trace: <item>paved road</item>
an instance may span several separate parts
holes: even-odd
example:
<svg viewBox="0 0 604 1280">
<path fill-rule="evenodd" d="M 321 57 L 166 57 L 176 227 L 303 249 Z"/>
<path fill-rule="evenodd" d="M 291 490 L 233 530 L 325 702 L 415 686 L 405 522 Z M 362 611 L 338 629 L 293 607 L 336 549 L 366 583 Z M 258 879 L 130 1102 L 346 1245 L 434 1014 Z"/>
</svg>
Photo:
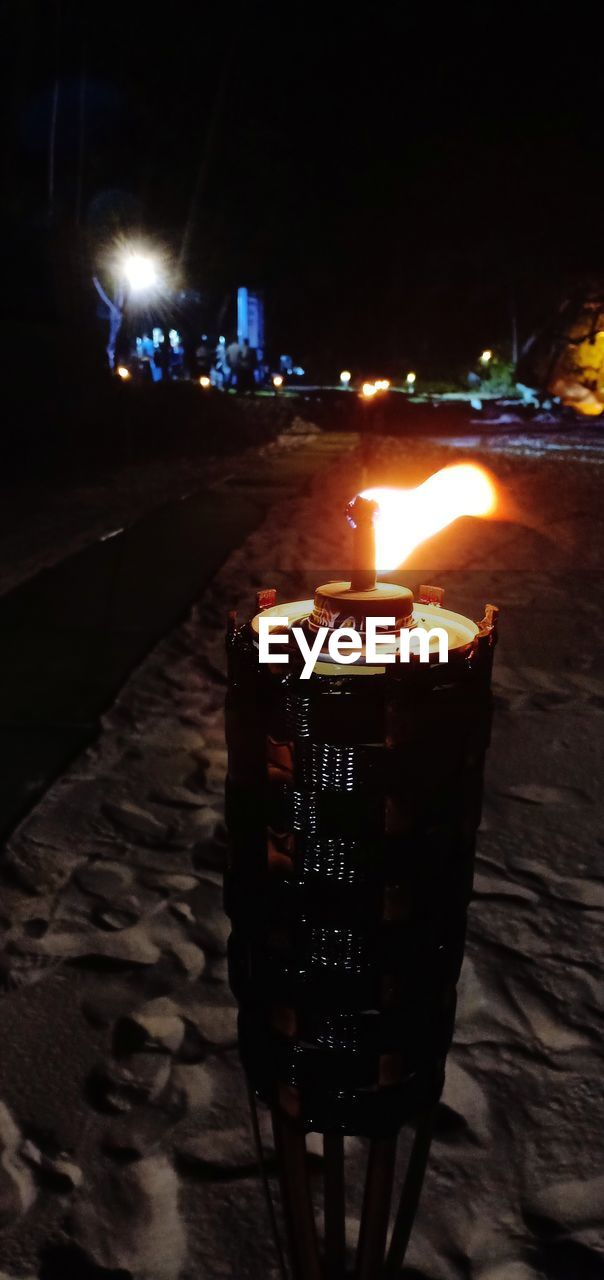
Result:
<svg viewBox="0 0 604 1280">
<path fill-rule="evenodd" d="M 129 674 L 162 635 L 176 625 L 231 550 L 245 538 L 279 496 L 299 491 L 315 472 L 350 444 L 346 437 L 326 434 L 307 438 L 297 446 L 260 452 L 256 462 L 234 463 L 232 472 L 221 482 L 156 509 L 131 526 L 110 535 L 36 576 L 0 599 L 0 750 L 4 762 L 0 777 L 0 837 L 5 835 L 48 784 L 97 732 L 99 718 Z"/>
</svg>

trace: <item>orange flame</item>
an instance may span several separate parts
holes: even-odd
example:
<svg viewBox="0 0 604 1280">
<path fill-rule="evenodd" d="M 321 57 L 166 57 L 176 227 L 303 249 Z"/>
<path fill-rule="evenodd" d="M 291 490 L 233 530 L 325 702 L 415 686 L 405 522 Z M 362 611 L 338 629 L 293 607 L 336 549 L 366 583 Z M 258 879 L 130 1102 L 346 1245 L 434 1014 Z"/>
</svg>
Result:
<svg viewBox="0 0 604 1280">
<path fill-rule="evenodd" d="M 496 494 L 493 482 L 487 471 L 475 464 L 457 464 L 439 470 L 415 489 L 385 488 L 370 488 L 363 490 L 361 497 L 375 501 L 380 505 L 375 517 L 376 569 L 380 571 L 392 570 L 401 564 L 419 544 L 461 516 L 486 516 L 492 513 L 496 504 Z"/>
</svg>

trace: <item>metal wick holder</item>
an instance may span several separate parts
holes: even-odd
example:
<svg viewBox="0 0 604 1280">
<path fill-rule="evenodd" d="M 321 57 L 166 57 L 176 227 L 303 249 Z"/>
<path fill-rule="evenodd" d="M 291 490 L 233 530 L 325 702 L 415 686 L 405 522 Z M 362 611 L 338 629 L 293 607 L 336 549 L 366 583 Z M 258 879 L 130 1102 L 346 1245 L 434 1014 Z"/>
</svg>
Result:
<svg viewBox="0 0 604 1280">
<path fill-rule="evenodd" d="M 271 1107 L 293 1275 L 299 1279 L 344 1276 L 344 1191 L 343 1134 L 363 1135 L 371 1139 L 356 1275 L 361 1280 L 399 1273 L 415 1212 L 430 1142 L 431 1117 L 442 1091 L 446 1056 L 452 1035 L 482 794 L 483 765 L 491 726 L 490 682 L 498 611 L 489 605 L 480 624 L 444 609 L 441 589 L 422 587 L 416 604 L 409 590 L 353 576 L 352 583 L 319 587 L 314 600 L 277 605 L 274 592 L 260 593 L 256 618 L 239 626 L 231 614 L 228 636 L 227 740 L 229 757 L 226 808 L 231 857 L 225 879 L 225 905 L 232 922 L 229 957 L 231 987 L 238 1001 L 240 1052 L 252 1093 Z M 322 654 L 310 679 L 301 681 L 299 655 L 292 645 L 289 665 L 262 665 L 258 659 L 258 617 L 264 611 L 313 628 L 328 614 L 361 630 L 378 594 L 379 612 L 407 619 L 402 625 L 444 626 L 449 633 L 449 661 L 342 666 Z M 325 1134 L 325 1235 L 322 1261 L 310 1196 L 304 1134 L 311 1129 Z M 407 1121 L 418 1127 L 387 1260 L 384 1264 L 397 1135 Z"/>
</svg>

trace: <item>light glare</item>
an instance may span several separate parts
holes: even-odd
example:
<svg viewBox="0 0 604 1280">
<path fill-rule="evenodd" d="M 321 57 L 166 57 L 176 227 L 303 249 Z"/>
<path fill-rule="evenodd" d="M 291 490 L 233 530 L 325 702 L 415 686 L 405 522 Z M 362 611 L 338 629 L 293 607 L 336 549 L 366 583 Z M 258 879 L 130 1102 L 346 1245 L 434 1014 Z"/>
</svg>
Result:
<svg viewBox="0 0 604 1280">
<path fill-rule="evenodd" d="M 123 275 L 133 293 L 139 293 L 156 287 L 159 281 L 159 275 L 156 262 L 149 254 L 134 251 L 130 251 L 124 255 L 121 266 Z"/>
</svg>

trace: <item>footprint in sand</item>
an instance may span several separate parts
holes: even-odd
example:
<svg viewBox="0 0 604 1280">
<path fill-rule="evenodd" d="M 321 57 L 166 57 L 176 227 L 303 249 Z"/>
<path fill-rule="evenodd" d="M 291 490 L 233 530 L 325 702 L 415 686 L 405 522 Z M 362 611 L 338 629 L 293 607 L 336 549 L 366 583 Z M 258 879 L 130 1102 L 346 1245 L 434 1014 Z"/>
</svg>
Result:
<svg viewBox="0 0 604 1280">
<path fill-rule="evenodd" d="M 510 863 L 514 872 L 519 873 L 539 882 L 539 892 L 535 894 L 528 888 L 492 875 L 483 875 L 479 870 L 474 877 L 474 892 L 476 897 L 497 895 L 537 900 L 547 896 L 585 910 L 604 911 L 604 880 L 587 877 L 566 877 L 556 875 L 551 868 L 533 859 L 514 856 Z M 485 859 L 478 858 L 479 864 L 488 865 Z"/>
<path fill-rule="evenodd" d="M 505 984 L 509 995 L 521 1016 L 529 1027 L 534 1037 L 545 1052 L 563 1053 L 582 1048 L 590 1048 L 591 1042 L 588 1035 L 567 1022 L 561 1020 L 552 1001 L 545 990 L 535 988 L 531 982 L 508 979 Z"/>
<path fill-rule="evenodd" d="M 488 875 L 477 871 L 474 876 L 473 890 L 475 898 L 503 898 L 531 903 L 539 902 L 539 895 L 532 890 L 511 880 L 492 874 Z"/>
<path fill-rule="evenodd" d="M 526 1216 L 546 1222 L 562 1231 L 590 1226 L 604 1226 L 604 1173 L 597 1176 L 571 1179 L 553 1183 L 537 1191 L 531 1196 L 526 1205 Z"/>
<path fill-rule="evenodd" d="M 466 955 L 458 986 L 458 1004 L 455 1033 L 456 1044 L 469 1046 L 479 1043 L 503 1044 L 525 1039 L 526 1024 L 505 988 L 493 971 L 480 977 L 470 957 Z"/>
<path fill-rule="evenodd" d="M 449 1058 L 446 1068 L 445 1084 L 441 1102 L 437 1114 L 435 1135 L 437 1140 L 445 1141 L 468 1137 L 479 1143 L 488 1139 L 490 1131 L 489 1104 L 487 1096 L 476 1078 L 457 1064 L 453 1059 Z"/>
<path fill-rule="evenodd" d="M 476 1280 L 540 1280 L 539 1274 L 532 1269 L 527 1263 L 519 1260 L 513 1261 L 507 1260 L 503 1262 L 488 1263 L 485 1268 L 476 1273 Z"/>
<path fill-rule="evenodd" d="M 579 788 L 562 786 L 553 786 L 536 783 L 519 783 L 497 791 L 496 794 L 504 798 L 511 799 L 524 804 L 539 805 L 581 806 L 593 803 L 591 797 L 584 791 Z"/>
</svg>

